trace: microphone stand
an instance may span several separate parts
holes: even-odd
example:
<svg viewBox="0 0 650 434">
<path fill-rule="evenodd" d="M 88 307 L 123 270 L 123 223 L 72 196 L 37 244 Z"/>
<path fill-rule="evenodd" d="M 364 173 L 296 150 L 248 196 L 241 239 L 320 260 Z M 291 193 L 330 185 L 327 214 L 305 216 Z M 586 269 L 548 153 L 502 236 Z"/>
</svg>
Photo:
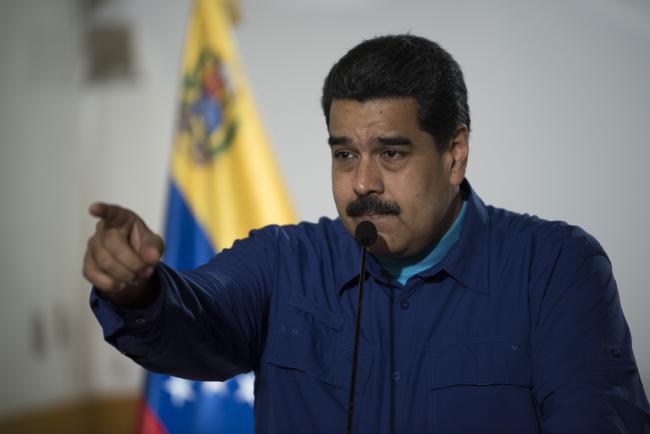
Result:
<svg viewBox="0 0 650 434">
<path fill-rule="evenodd" d="M 358 353 L 358 348 L 360 329 L 361 310 L 363 294 L 363 285 L 365 278 L 365 266 L 367 250 L 367 247 L 363 246 L 361 256 L 361 268 L 359 280 L 355 327 L 354 349 L 353 351 L 352 368 L 351 383 L 349 397 L 347 427 L 347 434 L 352 434 L 352 429 L 354 405 L 354 398 L 356 386 L 356 377 Z"/>
<path fill-rule="evenodd" d="M 377 239 L 377 231 L 375 225 L 369 221 L 363 221 L 357 225 L 355 232 L 355 237 L 362 247 L 361 254 L 361 260 L 357 304 L 355 324 L 355 332 L 350 389 L 348 405 L 347 434 L 352 434 L 353 417 L 354 409 L 354 400 L 356 385 L 356 377 L 358 354 L 359 341 L 361 318 L 363 294 L 363 285 L 365 280 L 366 262 L 366 258 L 368 247 L 373 246 Z"/>
</svg>

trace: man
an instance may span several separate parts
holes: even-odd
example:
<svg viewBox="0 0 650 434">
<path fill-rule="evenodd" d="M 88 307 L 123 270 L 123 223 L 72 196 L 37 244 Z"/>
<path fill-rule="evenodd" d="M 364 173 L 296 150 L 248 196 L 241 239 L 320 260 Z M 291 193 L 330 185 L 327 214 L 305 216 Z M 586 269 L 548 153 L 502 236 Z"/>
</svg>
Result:
<svg viewBox="0 0 650 434">
<path fill-rule="evenodd" d="M 332 433 L 345 431 L 359 268 L 359 246 L 351 235 L 359 222 L 369 220 L 376 225 L 379 238 L 368 259 L 356 384 L 354 433 L 638 433 L 650 431 L 650 412 L 632 352 L 630 333 L 622 313 L 608 257 L 596 240 L 577 227 L 485 206 L 465 179 L 470 121 L 466 89 L 460 67 L 447 52 L 431 41 L 411 35 L 379 37 L 357 45 L 333 66 L 325 81 L 322 100 L 332 154 L 332 186 L 339 219 L 259 229 L 197 270 L 180 273 L 159 262 L 164 244 L 132 211 L 96 203 L 89 211 L 100 220 L 88 246 L 83 273 L 94 286 L 90 304 L 104 329 L 105 339 L 145 368 L 192 379 L 221 380 L 252 369 L 256 374 L 255 428 L 258 433 Z"/>
</svg>

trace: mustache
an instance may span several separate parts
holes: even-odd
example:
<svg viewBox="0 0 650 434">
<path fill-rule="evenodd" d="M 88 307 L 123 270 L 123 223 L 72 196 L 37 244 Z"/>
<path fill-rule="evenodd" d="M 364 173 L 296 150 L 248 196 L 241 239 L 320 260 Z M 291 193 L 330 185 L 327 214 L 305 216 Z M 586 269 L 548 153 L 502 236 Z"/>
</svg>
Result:
<svg viewBox="0 0 650 434">
<path fill-rule="evenodd" d="M 400 214 L 400 207 L 398 203 L 393 201 L 383 201 L 374 197 L 366 196 L 357 199 L 349 203 L 346 208 L 346 212 L 349 217 L 359 217 L 365 214 L 390 215 L 394 215 L 396 216 Z"/>
</svg>

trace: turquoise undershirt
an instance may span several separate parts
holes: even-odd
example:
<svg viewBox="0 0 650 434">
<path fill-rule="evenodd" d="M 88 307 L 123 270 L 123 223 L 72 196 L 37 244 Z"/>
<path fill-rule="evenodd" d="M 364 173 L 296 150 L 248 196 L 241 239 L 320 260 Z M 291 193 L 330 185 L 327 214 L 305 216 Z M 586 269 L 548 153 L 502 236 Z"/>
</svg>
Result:
<svg viewBox="0 0 650 434">
<path fill-rule="evenodd" d="M 437 264 L 447 253 L 459 238 L 462 225 L 467 205 L 467 201 L 463 201 L 461 209 L 453 224 L 425 258 L 413 264 L 413 258 L 393 258 L 384 256 L 377 258 L 382 267 L 395 279 L 399 281 L 404 286 L 409 278 Z"/>
</svg>

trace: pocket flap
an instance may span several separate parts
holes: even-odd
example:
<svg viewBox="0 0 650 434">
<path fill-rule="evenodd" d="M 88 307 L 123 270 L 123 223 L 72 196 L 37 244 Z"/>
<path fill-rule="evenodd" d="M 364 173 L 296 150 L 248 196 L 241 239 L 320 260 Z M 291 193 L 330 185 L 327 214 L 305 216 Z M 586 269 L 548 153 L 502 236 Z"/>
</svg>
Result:
<svg viewBox="0 0 650 434">
<path fill-rule="evenodd" d="M 343 324 L 343 319 L 335 314 L 324 312 L 322 308 L 312 299 L 299 293 L 292 292 L 288 304 L 310 314 L 313 317 L 334 330 L 341 331 Z"/>
<path fill-rule="evenodd" d="M 272 338 L 270 350 L 266 358 L 267 363 L 283 368 L 298 370 L 334 386 L 349 389 L 351 383 L 352 349 L 337 347 L 317 337 L 306 325 L 301 328 L 283 327 L 280 332 L 276 332 Z M 358 356 L 357 373 L 357 391 L 362 392 L 368 380 L 373 356 L 369 353 L 360 351 Z"/>
<path fill-rule="evenodd" d="M 526 348 L 521 340 L 505 338 L 473 339 L 459 340 L 446 345 L 442 351 L 436 353 L 433 358 L 428 383 L 428 389 L 435 389 L 460 385 L 513 385 L 525 387 L 532 387 L 532 376 L 529 356 Z"/>
</svg>

